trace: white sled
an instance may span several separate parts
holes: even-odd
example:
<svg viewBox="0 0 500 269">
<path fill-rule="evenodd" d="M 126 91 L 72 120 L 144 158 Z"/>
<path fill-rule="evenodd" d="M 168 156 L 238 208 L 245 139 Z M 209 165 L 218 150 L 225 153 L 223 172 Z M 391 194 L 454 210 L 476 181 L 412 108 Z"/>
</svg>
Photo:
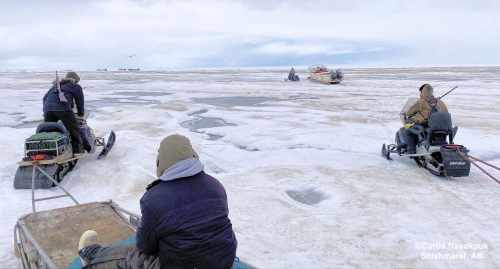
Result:
<svg viewBox="0 0 500 269">
<path fill-rule="evenodd" d="M 311 81 L 326 84 L 338 84 L 343 80 L 344 76 L 343 72 L 340 68 L 334 71 L 329 70 L 327 67 L 321 64 L 316 64 L 318 65 L 313 65 L 308 68 L 308 71 L 310 75 L 311 76 L 307 78 Z"/>
</svg>

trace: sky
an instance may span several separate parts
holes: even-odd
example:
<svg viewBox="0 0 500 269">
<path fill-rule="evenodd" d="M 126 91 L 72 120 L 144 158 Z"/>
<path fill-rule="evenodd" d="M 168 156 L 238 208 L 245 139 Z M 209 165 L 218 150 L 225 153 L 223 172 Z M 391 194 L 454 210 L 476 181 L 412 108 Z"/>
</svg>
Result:
<svg viewBox="0 0 500 269">
<path fill-rule="evenodd" d="M 326 85 L 307 81 L 305 69 L 297 69 L 301 82 L 285 82 L 289 69 L 226 69 L 147 71 L 132 72 L 114 71 L 79 71 L 89 117 L 87 122 L 97 136 L 107 137 L 110 131 L 116 132 L 116 142 L 107 156 L 99 161 L 95 152 L 82 158 L 60 184 L 81 204 L 111 200 L 133 213 L 140 214 L 139 201 L 149 183 L 156 179 L 156 157 L 161 139 L 173 133 L 189 138 L 207 173 L 218 179 L 227 191 L 230 219 L 238 242 L 237 257 L 261 269 L 393 268 L 500 268 L 500 216 L 498 212 L 500 185 L 473 166 L 468 177 L 440 178 L 417 166 L 413 160 L 392 154 L 394 161 L 390 162 L 381 156 L 382 143 L 393 143 L 395 134 L 402 125 L 399 114 L 408 99 L 418 97 L 418 89 L 424 82 L 433 85 L 435 96 L 441 96 L 457 85 L 455 90 L 442 98 L 452 116 L 453 125 L 459 127 L 453 142 L 466 146 L 470 155 L 500 168 L 500 149 L 497 142 L 500 129 L 499 85 L 500 67 L 479 67 L 427 68 L 344 68 L 345 80 L 339 85 Z M 42 117 L 42 98 L 51 85 L 53 71 L 0 72 L 0 233 L 0 268 L 22 268 L 20 260 L 14 256 L 14 226 L 19 217 L 32 212 L 32 192 L 28 189 L 14 189 L 13 183 L 18 161 L 22 160 L 24 139 L 33 134 Z M 36 202 L 37 212 L 75 205 L 71 199 L 64 197 Z M 59 188 L 34 190 L 35 199 L 64 194 Z M 469 259 L 445 259 L 427 258 L 434 253 L 461 255 L 465 253 Z M 478 163 L 499 180 L 500 172 Z M 68 226 L 70 231 L 100 228 Z M 476 250 L 459 248 L 470 244 L 483 247 Z M 76 257 L 77 240 L 68 252 Z M 212 125 L 202 121 L 216 121 Z"/>
<path fill-rule="evenodd" d="M 12 1 L 0 0 L 0 70 L 23 69 L 67 69 L 82 70 L 129 68 L 223 67 L 288 66 L 307 66 L 321 63 L 339 66 L 421 66 L 500 65 L 500 32 L 495 29 L 500 23 L 500 2 L 493 0 L 425 0 L 413 1 L 401 0 L 363 1 L 317 0 L 313 1 L 291 0 L 144 0 L 140 1 L 120 0 L 89 1 L 79 0 L 68 3 L 64 1 Z"/>
</svg>

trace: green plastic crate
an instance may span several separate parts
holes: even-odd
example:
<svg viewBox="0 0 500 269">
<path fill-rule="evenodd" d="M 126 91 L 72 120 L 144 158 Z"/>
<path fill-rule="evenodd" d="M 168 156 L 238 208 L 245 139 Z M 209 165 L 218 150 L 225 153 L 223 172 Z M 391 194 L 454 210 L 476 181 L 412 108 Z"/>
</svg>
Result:
<svg viewBox="0 0 500 269">
<path fill-rule="evenodd" d="M 35 134 L 25 140 L 25 150 L 26 156 L 31 156 L 39 154 L 44 154 L 54 156 L 58 156 L 69 150 L 70 150 L 69 140 L 65 135 L 58 132 L 48 132 L 42 133 Z"/>
</svg>

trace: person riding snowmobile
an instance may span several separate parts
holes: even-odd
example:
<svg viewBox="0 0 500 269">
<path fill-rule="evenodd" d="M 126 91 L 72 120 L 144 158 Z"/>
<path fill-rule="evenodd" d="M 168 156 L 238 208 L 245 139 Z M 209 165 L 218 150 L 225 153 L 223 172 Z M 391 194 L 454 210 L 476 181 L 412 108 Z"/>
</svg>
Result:
<svg viewBox="0 0 500 269">
<path fill-rule="evenodd" d="M 43 102 L 44 122 L 57 122 L 59 119 L 70 133 L 71 137 L 71 142 L 74 156 L 80 156 L 85 154 L 87 152 L 83 149 L 82 142 L 82 134 L 77 120 L 83 120 L 85 111 L 84 106 L 84 96 L 82 88 L 78 83 L 81 80 L 77 73 L 72 71 L 67 73 L 66 78 L 61 79 L 60 84 L 60 88 L 67 100 L 67 102 L 61 102 L 59 98 L 56 81 L 54 81 L 53 86 L 48 91 L 43 98 Z M 73 110 L 74 104 L 76 104 L 77 112 L 76 119 Z"/>
<path fill-rule="evenodd" d="M 299 81 L 299 76 L 295 74 L 295 72 L 294 68 L 291 68 L 291 71 L 289 73 L 288 80 L 293 81 Z"/>
<path fill-rule="evenodd" d="M 292 80 L 292 77 L 293 79 L 295 75 L 295 71 L 293 67 L 292 67 L 290 72 L 289 73 L 288 79 L 291 80 Z"/>
<path fill-rule="evenodd" d="M 434 97 L 433 92 L 433 87 L 428 84 L 424 84 L 419 88 L 420 94 L 420 99 L 415 104 L 402 114 L 409 118 L 412 118 L 415 125 L 420 125 L 425 128 L 429 127 L 428 126 L 428 120 L 432 112 L 444 112 L 448 113 L 448 110 L 445 104 L 439 99 Z M 407 146 L 407 153 L 411 154 L 415 153 L 417 140 L 416 142 L 416 137 L 409 129 L 404 130 Z"/>
</svg>

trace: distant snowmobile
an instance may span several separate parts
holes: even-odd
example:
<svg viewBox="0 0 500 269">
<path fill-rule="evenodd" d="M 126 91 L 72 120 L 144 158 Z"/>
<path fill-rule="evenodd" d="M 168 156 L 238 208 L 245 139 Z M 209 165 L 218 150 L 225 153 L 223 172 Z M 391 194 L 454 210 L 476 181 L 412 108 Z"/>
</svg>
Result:
<svg viewBox="0 0 500 269">
<path fill-rule="evenodd" d="M 400 156 L 405 156 L 414 159 L 418 166 L 426 169 L 435 175 L 440 176 L 464 177 L 469 175 L 470 169 L 470 161 L 466 154 L 470 151 L 462 145 L 454 144 L 454 139 L 458 129 L 457 125 L 453 128 L 450 113 L 440 112 L 434 112 L 430 114 L 429 122 L 429 126 L 425 128 L 419 125 L 414 125 L 412 118 L 408 118 L 404 115 L 400 115 L 402 120 L 403 126 L 395 135 L 395 144 L 383 144 L 381 153 L 384 158 L 391 160 L 390 153 L 396 153 Z M 406 140 L 404 130 L 408 130 L 417 137 L 416 153 L 408 153 Z M 410 99 L 403 108 L 402 112 L 407 110 L 419 100 L 417 99 Z"/>
<path fill-rule="evenodd" d="M 14 189 L 48 189 L 56 185 L 54 181 L 60 183 L 64 176 L 74 168 L 79 158 L 84 156 L 75 157 L 72 150 L 70 133 L 61 122 L 44 122 L 37 127 L 36 133 L 25 140 L 25 157 L 18 164 L 19 166 L 15 175 L 14 184 Z M 104 147 L 97 158 L 100 159 L 107 155 L 114 143 L 116 137 L 113 131 L 110 132 L 107 143 L 104 138 L 94 136 L 93 130 L 87 125 L 86 120 L 88 113 L 84 113 L 86 114 L 84 121 L 79 121 L 80 128 L 83 136 L 82 139 L 84 149 L 91 154 L 95 152 L 95 148 L 99 146 Z"/>
<path fill-rule="evenodd" d="M 287 78 L 285 78 L 285 81 L 300 81 L 300 80 L 299 76 L 295 74 L 295 72 L 294 68 L 292 68 Z"/>
<path fill-rule="evenodd" d="M 287 77 L 289 78 L 285 78 L 285 81 L 300 81 L 300 79 L 298 75 L 295 75 L 291 76 Z"/>
</svg>

